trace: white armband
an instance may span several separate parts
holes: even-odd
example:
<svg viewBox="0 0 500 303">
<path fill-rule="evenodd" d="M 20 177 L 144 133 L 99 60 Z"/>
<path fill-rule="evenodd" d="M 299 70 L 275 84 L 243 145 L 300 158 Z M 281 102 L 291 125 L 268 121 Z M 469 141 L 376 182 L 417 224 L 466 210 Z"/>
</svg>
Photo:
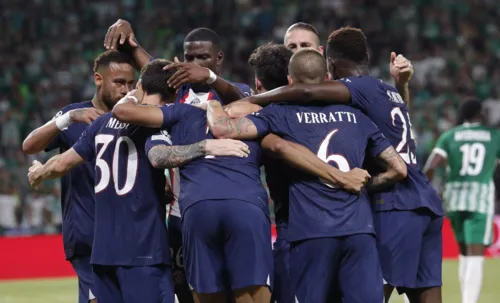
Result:
<svg viewBox="0 0 500 303">
<path fill-rule="evenodd" d="M 206 81 L 206 84 L 210 85 L 214 83 L 217 79 L 217 75 L 212 71 L 209 68 L 209 77 Z"/>
<path fill-rule="evenodd" d="M 60 116 L 55 119 L 55 123 L 57 128 L 62 131 L 66 130 L 72 122 L 70 117 L 70 113 L 69 111 L 64 114 Z"/>
</svg>

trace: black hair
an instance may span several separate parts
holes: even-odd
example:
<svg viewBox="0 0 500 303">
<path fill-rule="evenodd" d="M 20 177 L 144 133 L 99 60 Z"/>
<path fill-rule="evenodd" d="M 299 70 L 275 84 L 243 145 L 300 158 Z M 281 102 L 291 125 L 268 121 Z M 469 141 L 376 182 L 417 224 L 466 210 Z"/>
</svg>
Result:
<svg viewBox="0 0 500 303">
<path fill-rule="evenodd" d="M 157 59 L 150 62 L 142 68 L 141 73 L 140 79 L 144 92 L 149 95 L 156 94 L 160 94 L 162 100 L 166 101 L 172 97 L 176 92 L 174 88 L 168 86 L 167 82 L 170 78 L 176 71 L 175 69 L 162 70 L 165 66 L 172 63 L 168 61 L 163 59 Z"/>
<path fill-rule="evenodd" d="M 197 42 L 201 41 L 206 42 L 211 42 L 214 48 L 215 47 L 218 51 L 220 48 L 220 38 L 218 34 L 214 31 L 210 29 L 206 28 L 196 28 L 186 35 L 185 40 L 184 38 L 184 43 L 189 42 Z"/>
<path fill-rule="evenodd" d="M 134 67 L 135 62 L 133 57 L 129 54 L 115 50 L 108 50 L 98 56 L 94 61 L 93 71 L 96 72 L 100 69 L 109 67 L 110 64 L 114 63 L 123 64 L 121 63 L 129 64 Z"/>
<path fill-rule="evenodd" d="M 331 33 L 328 39 L 326 53 L 327 57 L 334 59 L 342 59 L 350 61 L 358 65 L 368 65 L 368 49 L 366 37 L 361 29 L 350 27 L 343 27 Z"/>
<path fill-rule="evenodd" d="M 461 124 L 465 122 L 473 120 L 481 115 L 482 111 L 482 104 L 479 100 L 475 99 L 471 99 L 464 102 L 460 105 L 459 113 L 458 124 Z"/>
<path fill-rule="evenodd" d="M 249 65 L 253 67 L 257 78 L 262 84 L 262 85 L 266 90 L 270 90 L 282 86 L 288 85 L 287 74 L 288 76 L 288 65 L 293 52 L 283 45 L 279 44 L 268 43 L 255 49 L 248 60 Z"/>
</svg>

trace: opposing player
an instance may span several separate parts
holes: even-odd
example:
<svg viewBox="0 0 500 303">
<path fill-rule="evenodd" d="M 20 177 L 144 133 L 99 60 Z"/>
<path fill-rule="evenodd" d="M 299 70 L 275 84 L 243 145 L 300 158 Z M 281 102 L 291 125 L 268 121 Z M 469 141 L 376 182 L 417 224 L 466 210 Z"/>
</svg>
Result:
<svg viewBox="0 0 500 303">
<path fill-rule="evenodd" d="M 291 265 L 291 275 L 297 302 L 331 302 L 336 299 L 334 289 L 339 288 L 344 302 L 379 302 L 383 300 L 382 277 L 377 253 L 372 220 L 370 201 L 365 191 L 359 195 L 350 193 L 326 184 L 316 178 L 312 178 L 298 171 L 290 171 L 290 177 L 293 181 L 290 186 L 290 214 L 287 238 L 292 242 Z M 218 102 L 210 102 L 207 114 L 210 129 L 215 136 L 229 138 L 254 139 L 272 132 L 292 141 L 306 146 L 326 162 L 332 162 L 344 172 L 363 165 L 366 150 L 372 157 L 382 160 L 385 170 L 379 175 L 374 177 L 369 183 L 372 190 L 392 184 L 406 176 L 406 165 L 390 144 L 368 118 L 359 111 L 346 106 L 327 106 L 329 107 L 273 105 L 245 118 L 230 119 Z M 327 78 L 327 69 L 325 60 L 317 50 L 305 49 L 294 54 L 289 63 L 289 83 L 323 83 Z M 352 272 L 362 272 L 362 275 L 352 275 Z"/>
<path fill-rule="evenodd" d="M 249 98 L 252 103 L 265 104 L 290 100 L 297 102 L 308 102 L 321 100 L 337 104 L 351 104 L 360 109 L 379 127 L 408 165 L 408 178 L 398 183 L 391 189 L 372 195 L 372 199 L 375 204 L 375 226 L 378 237 L 377 241 L 384 278 L 389 284 L 386 288 L 386 301 L 393 289 L 391 286 L 397 287 L 399 292 L 406 292 L 412 302 L 441 302 L 441 286 L 442 242 L 441 233 L 443 212 L 441 202 L 437 194 L 421 171 L 415 157 L 415 144 L 412 134 L 408 111 L 405 103 L 395 88 L 368 75 L 368 59 L 366 38 L 361 30 L 349 27 L 345 27 L 333 32 L 328 39 L 327 54 L 329 71 L 336 80 L 317 85 L 297 84 L 277 89 L 264 94 L 256 95 Z M 407 239 L 414 239 L 410 243 Z"/>
<path fill-rule="evenodd" d="M 462 293 L 462 303 L 476 303 L 479 299 L 481 287 L 484 255 L 486 247 L 492 243 L 492 223 L 494 212 L 495 196 L 493 178 L 497 160 L 500 156 L 500 133 L 496 130 L 485 126 L 481 103 L 476 100 L 470 100 L 463 103 L 460 109 L 460 116 L 463 123 L 449 130 L 441 135 L 424 169 L 430 179 L 432 179 L 434 170 L 440 166 L 448 164 L 449 171 L 444 193 L 447 215 L 451 222 L 460 249 L 459 264 L 459 277 Z"/>
<path fill-rule="evenodd" d="M 96 91 L 94 98 L 90 101 L 74 103 L 65 107 L 49 122 L 31 132 L 25 140 L 22 147 L 24 152 L 30 154 L 35 154 L 43 150 L 48 151 L 58 148 L 61 153 L 69 149 L 78 139 L 87 126 L 100 115 L 112 109 L 115 103 L 128 93 L 132 87 L 134 81 L 133 66 L 133 58 L 123 53 L 116 51 L 106 51 L 95 59 L 93 68 Z M 86 303 L 94 298 L 92 271 L 90 263 L 94 230 L 94 164 L 89 162 L 73 170 L 61 179 L 61 204 L 63 220 L 62 229 L 66 259 L 70 261 L 78 277 L 79 295 L 79 303 Z"/>
<path fill-rule="evenodd" d="M 173 302 L 173 291 L 167 230 L 164 221 L 165 209 L 166 205 L 164 199 L 165 177 L 162 170 L 154 169 L 149 162 L 144 146 L 148 150 L 157 144 L 147 137 L 156 130 L 143 128 L 120 122 L 107 113 L 96 120 L 84 133 L 75 145 L 63 154 L 52 158 L 43 166 L 36 162 L 30 170 L 29 177 L 30 183 L 35 186 L 44 179 L 57 177 L 63 175 L 86 160 L 96 159 L 96 179 L 95 183 L 96 199 L 94 247 L 92 253 L 95 286 L 99 300 L 106 302 Z M 132 98 L 141 98 L 144 104 L 158 105 L 175 100 L 175 90 L 167 87 L 166 82 L 174 71 L 164 72 L 165 61 L 154 61 L 147 65 L 140 76 L 145 84 L 138 84 L 138 93 L 144 88 L 144 97 L 139 93 Z M 244 144 L 239 144 L 236 149 L 243 150 L 248 149 Z M 124 168 L 124 174 L 118 173 Z"/>
</svg>

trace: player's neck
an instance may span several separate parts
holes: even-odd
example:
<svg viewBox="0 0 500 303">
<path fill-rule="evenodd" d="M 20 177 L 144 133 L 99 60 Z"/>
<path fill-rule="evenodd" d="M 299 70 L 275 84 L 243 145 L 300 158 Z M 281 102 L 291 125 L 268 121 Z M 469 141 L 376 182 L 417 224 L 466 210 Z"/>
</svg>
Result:
<svg viewBox="0 0 500 303">
<path fill-rule="evenodd" d="M 161 98 L 159 94 L 157 94 L 151 95 L 145 94 L 142 100 L 141 104 L 145 104 L 159 106 L 163 105 L 164 103 Z"/>
<path fill-rule="evenodd" d="M 111 109 L 107 107 L 103 101 L 99 98 L 98 97 L 96 93 L 93 98 L 91 102 L 95 108 L 103 111 L 106 112 L 110 111 Z"/>
</svg>

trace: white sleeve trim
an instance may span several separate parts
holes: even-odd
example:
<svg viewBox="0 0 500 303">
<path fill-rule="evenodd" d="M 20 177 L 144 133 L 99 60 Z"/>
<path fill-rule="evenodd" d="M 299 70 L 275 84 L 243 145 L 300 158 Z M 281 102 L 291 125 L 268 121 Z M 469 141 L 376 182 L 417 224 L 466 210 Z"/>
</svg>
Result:
<svg viewBox="0 0 500 303">
<path fill-rule="evenodd" d="M 448 158 L 447 152 L 444 150 L 438 147 L 436 147 L 432 150 L 432 154 L 433 153 L 437 154 L 445 158 Z"/>
<path fill-rule="evenodd" d="M 172 145 L 172 141 L 166 136 L 162 134 L 160 135 L 153 135 L 151 138 L 152 141 L 156 141 L 159 140 L 168 142 L 171 146 Z"/>
</svg>

